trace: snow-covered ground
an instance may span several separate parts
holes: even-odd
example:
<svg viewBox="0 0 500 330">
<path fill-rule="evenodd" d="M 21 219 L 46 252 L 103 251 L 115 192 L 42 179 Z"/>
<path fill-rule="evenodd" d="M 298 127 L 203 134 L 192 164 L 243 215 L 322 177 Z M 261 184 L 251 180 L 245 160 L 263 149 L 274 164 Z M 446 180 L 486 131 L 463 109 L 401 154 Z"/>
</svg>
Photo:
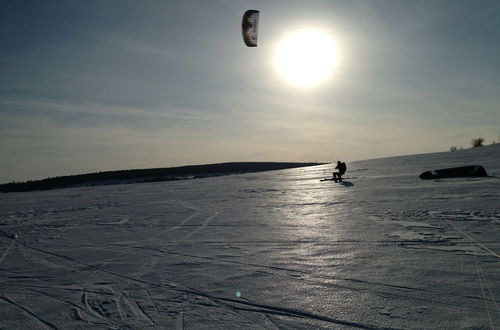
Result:
<svg viewBox="0 0 500 330">
<path fill-rule="evenodd" d="M 393 328 L 488 329 L 500 326 L 500 144 L 471 150 L 381 159 L 351 163 L 344 183 L 320 182 L 320 178 L 331 176 L 332 165 L 184 181 L 78 188 L 39 192 L 1 194 L 0 202 L 0 329 L 82 328 L 131 329 L 228 329 Z M 417 176 L 425 170 L 476 164 L 484 166 L 491 177 L 421 181 Z"/>
</svg>

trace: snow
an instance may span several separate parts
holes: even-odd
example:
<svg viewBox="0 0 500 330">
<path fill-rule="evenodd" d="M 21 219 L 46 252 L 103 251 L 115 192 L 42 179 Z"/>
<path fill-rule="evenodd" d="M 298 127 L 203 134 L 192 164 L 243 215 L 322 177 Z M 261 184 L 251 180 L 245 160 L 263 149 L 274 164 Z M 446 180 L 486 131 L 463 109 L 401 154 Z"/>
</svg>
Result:
<svg viewBox="0 0 500 330">
<path fill-rule="evenodd" d="M 1 194 L 0 203 L 0 329 L 100 328 L 113 329 L 227 329 L 398 328 L 483 329 L 500 328 L 500 144 L 461 151 L 379 159 L 350 163 L 344 184 L 318 180 L 332 175 L 333 165 L 192 180 L 142 184 L 74 188 L 40 192 Z M 486 168 L 490 177 L 422 181 L 417 176 L 425 170 L 477 164 Z"/>
</svg>

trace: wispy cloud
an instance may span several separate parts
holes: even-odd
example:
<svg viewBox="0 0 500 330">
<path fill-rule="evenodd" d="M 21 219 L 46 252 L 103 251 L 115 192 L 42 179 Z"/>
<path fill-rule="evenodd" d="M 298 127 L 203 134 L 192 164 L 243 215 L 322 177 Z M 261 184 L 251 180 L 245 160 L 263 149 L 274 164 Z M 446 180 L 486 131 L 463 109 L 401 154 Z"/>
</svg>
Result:
<svg viewBox="0 0 500 330">
<path fill-rule="evenodd" d="M 213 115 L 207 114 L 194 109 L 181 108 L 163 104 L 152 106 L 150 105 L 146 108 L 127 106 L 118 106 L 106 104 L 88 103 L 72 103 L 61 101 L 55 101 L 31 99 L 13 99 L 0 99 L 0 112 L 6 114 L 14 112 L 13 108 L 22 108 L 27 110 L 33 114 L 41 114 L 48 118 L 47 111 L 63 114 L 87 114 L 99 116 L 107 116 L 137 118 L 160 119 L 178 119 L 192 121 L 202 121 L 213 120 Z"/>
</svg>

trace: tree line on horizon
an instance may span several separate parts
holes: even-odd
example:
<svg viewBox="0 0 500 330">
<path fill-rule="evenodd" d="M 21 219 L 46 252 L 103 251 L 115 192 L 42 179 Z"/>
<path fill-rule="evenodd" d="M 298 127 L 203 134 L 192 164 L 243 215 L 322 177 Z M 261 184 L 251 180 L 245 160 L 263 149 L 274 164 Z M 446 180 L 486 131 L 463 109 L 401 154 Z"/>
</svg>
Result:
<svg viewBox="0 0 500 330">
<path fill-rule="evenodd" d="M 55 177 L 51 177 L 41 180 L 30 180 L 23 182 L 13 182 L 4 184 L 0 184 L 0 192 L 21 192 L 80 186 L 88 186 L 108 184 L 139 183 L 170 181 L 202 178 L 206 177 L 267 171 L 309 166 L 320 165 L 323 163 L 274 162 L 235 162 L 231 163 L 224 163 L 201 165 L 191 165 L 178 167 L 143 169 L 137 169 L 110 171 Z"/>
</svg>

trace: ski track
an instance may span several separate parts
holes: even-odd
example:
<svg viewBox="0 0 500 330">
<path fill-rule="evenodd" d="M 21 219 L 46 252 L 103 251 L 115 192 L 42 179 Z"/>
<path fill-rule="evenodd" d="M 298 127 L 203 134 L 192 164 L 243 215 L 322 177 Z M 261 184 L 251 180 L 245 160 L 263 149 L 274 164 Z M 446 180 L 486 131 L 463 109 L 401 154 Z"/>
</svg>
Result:
<svg viewBox="0 0 500 330">
<path fill-rule="evenodd" d="M 337 319 L 332 318 L 312 313 L 302 311 L 290 308 L 268 305 L 239 300 L 228 298 L 218 297 L 212 296 L 196 290 L 195 293 L 206 298 L 213 299 L 250 307 L 253 307 L 245 310 L 260 313 L 264 313 L 295 317 L 313 319 L 311 320 L 322 321 L 333 324 L 346 326 L 363 329 L 391 329 L 393 328 L 378 327 L 366 324 L 364 324 Z M 233 308 L 240 308 L 242 307 L 233 306 Z"/>
<path fill-rule="evenodd" d="M 199 215 L 201 211 L 199 208 L 193 206 L 189 203 L 184 201 L 176 201 L 175 203 L 182 206 L 183 207 L 187 210 L 192 210 L 195 212 L 194 213 L 184 218 L 176 225 L 168 228 L 155 235 L 156 236 L 162 236 L 166 233 L 172 231 L 177 230 L 181 228 L 188 222 L 192 219 Z"/>
<path fill-rule="evenodd" d="M 184 313 L 181 311 L 179 314 L 179 316 L 176 323 L 176 330 L 183 330 L 185 329 L 184 324 Z"/>
<path fill-rule="evenodd" d="M 482 249 L 489 253 L 491 255 L 497 258 L 500 258 L 500 255 L 499 255 L 476 240 L 469 235 L 465 233 L 465 232 L 461 230 L 455 225 L 450 221 L 447 219 L 445 219 L 454 229 L 466 238 L 470 240 Z"/>
<path fill-rule="evenodd" d="M 97 315 L 91 315 L 89 314 L 89 310 L 74 303 L 70 301 L 65 300 L 53 295 L 48 294 L 44 292 L 27 288 L 27 290 L 47 297 L 61 302 L 70 306 L 76 309 L 77 311 L 82 312 L 89 315 L 92 319 L 93 320 L 89 320 L 85 317 L 82 317 L 80 313 L 80 315 L 82 319 L 95 324 L 105 324 L 109 326 L 110 324 L 109 320 L 100 316 L 100 314 L 98 318 L 93 318 Z"/>
<path fill-rule="evenodd" d="M 494 306 L 498 315 L 500 316 L 500 309 L 496 301 L 488 283 L 484 279 L 484 272 L 479 261 L 478 261 L 476 256 L 477 270 L 478 276 L 480 280 L 481 287 L 482 293 L 486 303 L 489 302 L 493 303 Z M 484 287 L 486 287 L 486 291 L 489 293 L 490 299 L 487 299 L 485 294 L 484 291 Z"/>
<path fill-rule="evenodd" d="M 245 318 L 261 327 L 263 329 L 280 329 L 272 320 L 268 315 L 265 310 L 261 310 L 259 311 L 262 312 L 257 315 L 261 315 L 263 319 L 262 324 L 250 318 L 244 313 L 238 313 L 240 316 Z M 257 309 L 244 308 L 232 305 L 225 302 L 219 301 L 219 304 L 221 304 L 227 308 L 231 309 L 235 312 L 241 311 L 246 312 L 250 312 L 255 313 Z M 243 298 L 239 298 L 249 303 L 252 303 L 247 299 Z M 274 313 L 279 315 L 279 312 Z M 284 315 L 287 316 L 289 315 Z"/>
<path fill-rule="evenodd" d="M 70 257 L 53 253 L 37 248 L 26 245 L 18 240 L 18 243 L 31 250 L 48 255 L 73 263 L 83 266 L 136 283 L 148 285 L 156 287 L 185 293 L 206 298 L 211 300 L 222 301 L 233 304 L 257 308 L 251 310 L 260 313 L 265 312 L 269 314 L 283 315 L 292 317 L 307 318 L 312 320 L 321 321 L 333 324 L 342 325 L 363 329 L 393 329 L 380 327 L 342 320 L 290 308 L 268 305 L 223 297 L 219 297 L 208 294 L 201 291 L 188 288 L 183 288 L 176 285 L 159 283 L 154 283 L 132 277 L 83 263 Z M 83 299 L 87 309 L 95 311 L 102 316 L 101 312 L 97 310 L 88 302 L 88 298 L 84 295 Z M 7 298 L 0 296 L 0 298 L 7 299 Z M 85 286 L 83 290 L 85 294 Z"/>
<path fill-rule="evenodd" d="M 180 242 L 184 241 L 192 236 L 205 229 L 210 222 L 215 218 L 216 218 L 218 214 L 217 210 L 213 215 L 206 217 L 204 221 L 202 222 L 200 226 L 198 226 L 192 231 L 180 239 L 179 240 L 178 242 Z"/>
<path fill-rule="evenodd" d="M 170 227 L 164 230 L 160 233 L 155 236 L 162 236 L 166 233 L 172 231 L 182 228 L 187 222 L 196 217 L 199 213 L 194 213 L 189 216 L 184 218 L 181 222 L 176 225 L 172 227 Z"/>
<path fill-rule="evenodd" d="M 53 329 L 57 329 L 57 327 L 51 323 L 45 320 L 24 306 L 15 302 L 8 298 L 3 296 L 0 296 L 0 300 L 1 299 L 10 304 L 22 310 L 33 318 L 36 322 L 38 324 L 43 328 Z"/>
<path fill-rule="evenodd" d="M 14 240 L 13 239 L 11 243 L 6 250 L 0 258 L 0 264 L 3 260 L 7 255 L 13 246 L 15 245 L 16 241 Z"/>
<path fill-rule="evenodd" d="M 436 291 L 420 288 L 377 282 L 372 282 L 356 279 L 339 277 L 316 275 L 303 271 L 287 268 L 249 263 L 245 263 L 238 261 L 221 259 L 201 256 L 197 256 L 151 248 L 128 246 L 129 245 L 119 245 L 119 246 L 133 249 L 154 251 L 165 254 L 219 262 L 228 263 L 267 269 L 282 272 L 287 272 L 302 275 L 304 276 L 297 280 L 324 286 L 333 286 L 346 289 L 360 291 L 367 290 L 380 295 L 389 295 L 406 299 L 412 299 L 447 305 L 448 303 L 435 299 L 429 299 L 417 297 L 413 297 L 392 292 L 374 290 L 366 287 L 359 288 L 332 283 L 325 282 L 322 280 L 335 281 L 342 281 L 385 287 L 392 289 L 406 290 L 411 291 L 424 292 L 432 294 L 439 298 L 444 296 L 464 298 L 476 300 L 482 300 L 482 297 L 478 296 L 462 295 L 451 294 L 447 292 Z M 278 273 L 273 273 L 274 276 L 283 276 L 290 277 L 290 275 Z M 313 278 L 319 281 L 313 281 L 307 278 Z M 297 276 L 291 276 L 295 278 Z"/>
<path fill-rule="evenodd" d="M 122 303 L 123 304 L 127 305 L 130 309 L 135 315 L 137 319 L 146 324 L 153 325 L 156 323 L 151 319 L 140 305 L 136 299 L 135 301 L 135 299 L 131 301 L 127 295 L 125 293 L 121 292 L 119 296 L 119 298 Z"/>
<path fill-rule="evenodd" d="M 477 269 L 477 273 L 481 290 L 482 294 L 484 299 L 485 307 L 488 317 L 489 321 L 490 321 L 491 329 L 494 330 L 495 327 L 494 327 L 492 318 L 489 310 L 488 303 L 484 290 L 483 284 L 482 281 L 481 276 L 478 270 Z"/>
<path fill-rule="evenodd" d="M 154 310 L 156 315 L 158 315 L 159 314 L 158 309 L 152 298 L 149 290 L 142 284 L 142 287 L 144 291 L 145 291 L 150 302 Z"/>
<path fill-rule="evenodd" d="M 112 321 L 108 318 L 103 315 L 102 315 L 101 311 L 97 310 L 89 303 L 88 296 L 89 293 L 86 289 L 87 283 L 84 283 L 84 284 L 81 291 L 82 292 L 81 299 L 82 302 L 84 306 L 85 311 L 94 317 L 103 321 L 108 325 L 112 323 Z"/>
<path fill-rule="evenodd" d="M 208 298 L 229 302 L 242 304 L 254 307 L 265 307 L 264 310 L 268 310 L 267 313 L 275 313 L 280 314 L 284 313 L 289 316 L 294 316 L 292 315 L 304 317 L 308 314 L 310 318 L 328 322 L 346 325 L 361 328 L 370 329 L 374 327 L 333 319 L 327 317 L 290 309 L 286 308 L 282 308 L 259 304 L 254 303 L 244 302 L 237 300 L 212 296 L 193 289 L 183 289 L 169 285 L 166 285 L 167 288 L 187 293 L 194 294 Z M 88 267 L 94 269 L 117 276 L 121 278 L 149 285 L 165 287 L 165 283 L 160 285 L 141 280 L 113 272 L 107 271 L 98 267 L 90 265 L 85 265 Z M 27 247 L 30 249 L 70 261 L 82 265 L 86 264 L 83 263 L 68 257 L 55 254 L 35 248 Z M 438 303 L 442 303 L 444 302 L 427 299 L 417 298 L 416 299 Z M 396 295 L 406 299 L 413 297 L 403 295 Z M 384 294 L 395 295 L 394 293 L 378 292 Z M 348 289 L 356 289 L 358 288 L 346 287 Z M 358 289 L 359 290 L 366 290 L 366 288 Z M 271 268 L 276 269 L 276 266 Z M 474 297 L 472 298 L 476 299 L 478 298 Z"/>
</svg>

